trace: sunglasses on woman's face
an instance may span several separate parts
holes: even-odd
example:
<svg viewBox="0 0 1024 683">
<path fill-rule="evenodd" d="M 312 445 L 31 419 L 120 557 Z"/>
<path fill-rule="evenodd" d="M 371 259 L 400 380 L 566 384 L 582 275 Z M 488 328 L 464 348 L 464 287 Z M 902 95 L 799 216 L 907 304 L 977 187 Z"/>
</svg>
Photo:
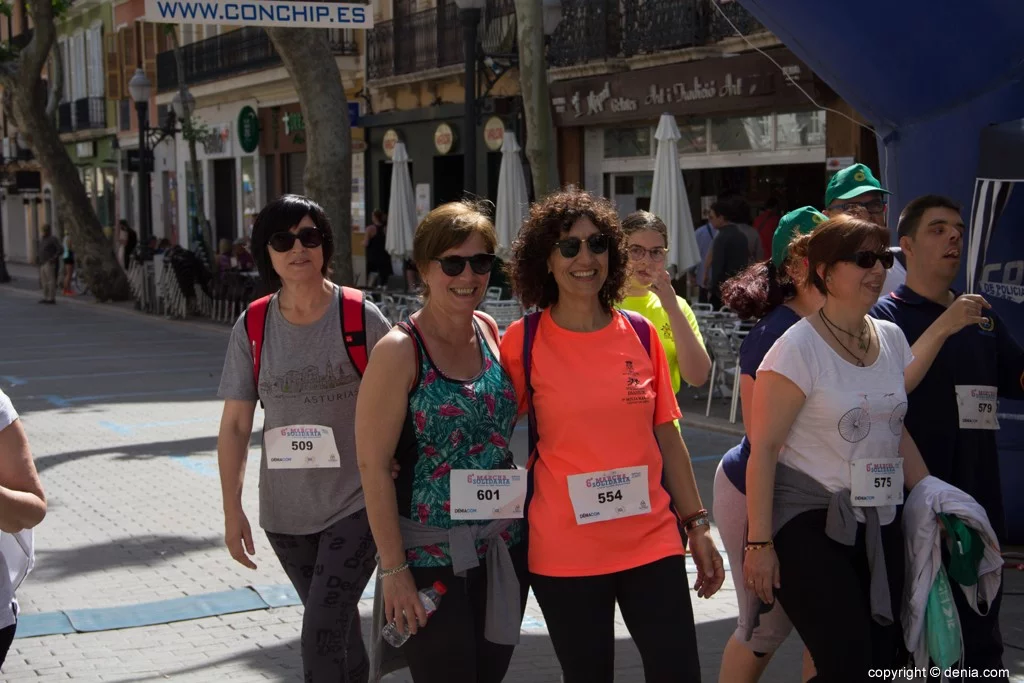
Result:
<svg viewBox="0 0 1024 683">
<path fill-rule="evenodd" d="M 579 253 L 584 240 L 578 237 L 570 237 L 555 243 L 562 257 L 568 259 L 576 257 Z M 585 240 L 589 250 L 592 254 L 597 255 L 605 253 L 609 247 L 609 240 L 608 235 L 601 233 L 594 233 Z"/>
<path fill-rule="evenodd" d="M 286 252 L 292 249 L 296 240 L 299 240 L 303 246 L 309 249 L 313 249 L 322 246 L 323 242 L 323 235 L 319 229 L 314 227 L 304 227 L 296 233 L 288 232 L 282 232 L 274 233 L 269 239 L 269 245 L 274 251 L 281 252 Z"/>
<path fill-rule="evenodd" d="M 872 269 L 879 260 L 885 269 L 890 269 L 894 263 L 894 254 L 887 250 L 879 252 L 864 250 L 855 252 L 855 253 L 845 258 L 840 259 L 841 261 L 850 262 L 863 269 Z"/>
<path fill-rule="evenodd" d="M 452 277 L 456 277 L 460 275 L 464 272 L 465 266 L 468 262 L 474 274 L 481 275 L 485 275 L 491 272 L 496 258 L 496 254 L 484 253 L 480 253 L 469 257 L 452 255 L 434 259 L 441 264 L 441 268 L 445 275 Z"/>
</svg>

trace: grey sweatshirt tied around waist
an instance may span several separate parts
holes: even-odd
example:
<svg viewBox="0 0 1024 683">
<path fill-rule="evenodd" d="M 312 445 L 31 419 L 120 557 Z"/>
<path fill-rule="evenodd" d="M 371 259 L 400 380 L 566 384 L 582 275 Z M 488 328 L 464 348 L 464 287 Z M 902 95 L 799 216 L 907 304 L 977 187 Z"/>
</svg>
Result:
<svg viewBox="0 0 1024 683">
<path fill-rule="evenodd" d="M 776 469 L 773 503 L 772 538 L 787 523 L 802 513 L 814 510 L 827 509 L 825 532 L 830 539 L 847 546 L 855 545 L 858 526 L 849 488 L 834 493 L 830 492 L 809 475 L 779 463 Z M 870 604 L 872 619 L 884 627 L 893 623 L 890 595 L 878 510 L 874 507 L 862 507 L 865 516 L 866 534 L 865 540 L 870 574 Z M 761 601 L 755 592 L 747 590 L 748 614 L 758 615 Z M 758 619 L 750 619 L 745 635 L 745 640 L 749 641 Z"/>
<path fill-rule="evenodd" d="M 404 517 L 399 517 L 399 524 L 405 549 L 448 543 L 454 573 L 462 578 L 469 570 L 480 566 L 475 543 L 479 541 L 489 541 L 485 557 L 487 580 L 487 599 L 484 636 L 488 641 L 503 645 L 518 645 L 521 626 L 520 585 L 507 545 L 500 535 L 519 519 L 499 519 L 486 524 L 468 524 L 454 526 L 448 529 L 424 525 Z M 371 640 L 371 681 L 378 681 L 386 671 L 382 671 L 384 644 L 381 633 L 385 624 L 382 582 L 378 575 L 375 586 Z"/>
</svg>

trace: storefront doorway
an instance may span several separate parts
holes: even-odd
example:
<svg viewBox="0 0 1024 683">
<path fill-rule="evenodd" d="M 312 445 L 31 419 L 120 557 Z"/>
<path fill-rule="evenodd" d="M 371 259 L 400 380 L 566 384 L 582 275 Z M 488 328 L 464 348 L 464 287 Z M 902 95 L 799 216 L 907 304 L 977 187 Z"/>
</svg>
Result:
<svg viewBox="0 0 1024 683">
<path fill-rule="evenodd" d="M 433 160 L 434 194 L 433 201 L 433 207 L 449 202 L 462 200 L 464 190 L 464 166 L 463 155 L 457 155 L 435 156 Z"/>
<path fill-rule="evenodd" d="M 223 238 L 233 242 L 237 235 L 237 202 L 235 160 L 231 159 L 218 159 L 213 162 L 213 174 L 214 194 L 213 198 L 215 233 L 218 244 Z"/>
</svg>

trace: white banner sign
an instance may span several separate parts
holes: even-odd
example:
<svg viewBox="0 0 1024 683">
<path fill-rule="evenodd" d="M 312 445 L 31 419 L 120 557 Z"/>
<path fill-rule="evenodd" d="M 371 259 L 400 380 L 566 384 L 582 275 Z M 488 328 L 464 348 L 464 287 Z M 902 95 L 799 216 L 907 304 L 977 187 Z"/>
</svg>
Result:
<svg viewBox="0 0 1024 683">
<path fill-rule="evenodd" d="M 203 24 L 214 25 L 223 24 L 272 27 L 340 28 L 369 29 L 373 27 L 372 6 L 352 3 L 314 2 L 292 2 L 268 0 L 145 0 L 145 19 L 149 22 Z"/>
</svg>

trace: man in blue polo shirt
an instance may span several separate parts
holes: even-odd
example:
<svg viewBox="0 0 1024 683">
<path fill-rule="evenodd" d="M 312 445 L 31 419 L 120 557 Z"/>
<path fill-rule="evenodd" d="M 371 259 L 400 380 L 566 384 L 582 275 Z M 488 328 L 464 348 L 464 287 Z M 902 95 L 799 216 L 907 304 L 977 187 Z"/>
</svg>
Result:
<svg viewBox="0 0 1024 683">
<path fill-rule="evenodd" d="M 918 446 L 931 474 L 969 493 L 984 507 L 997 536 L 1005 539 L 1005 525 L 996 442 L 998 396 L 1015 399 L 1024 398 L 1024 351 L 980 295 L 958 295 L 949 288 L 959 272 L 964 228 L 959 205 L 944 197 L 929 195 L 910 201 L 899 218 L 898 233 L 907 268 L 906 283 L 878 301 L 871 315 L 894 322 L 904 331 L 916 358 L 907 369 L 908 409 L 904 424 Z M 961 589 L 952 590 L 959 613 L 965 653 L 961 667 L 977 669 L 1002 668 L 1002 641 L 999 625 L 1000 591 L 985 616 L 979 616 L 968 604 Z"/>
</svg>

